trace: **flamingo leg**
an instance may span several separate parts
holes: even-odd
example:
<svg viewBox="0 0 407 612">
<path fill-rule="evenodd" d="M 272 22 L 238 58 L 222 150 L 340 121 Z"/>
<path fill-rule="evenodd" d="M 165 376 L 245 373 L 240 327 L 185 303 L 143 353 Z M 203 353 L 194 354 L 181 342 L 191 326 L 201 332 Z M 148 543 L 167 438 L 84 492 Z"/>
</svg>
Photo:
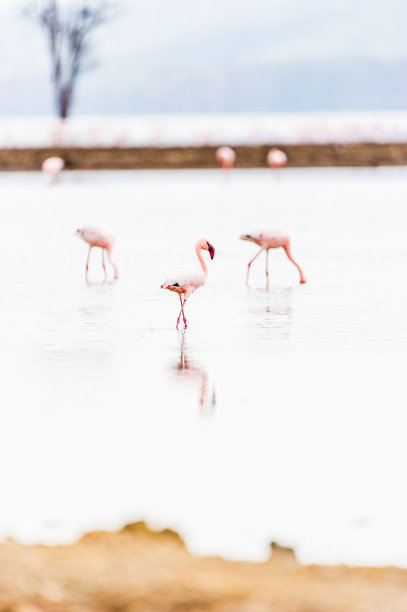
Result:
<svg viewBox="0 0 407 612">
<path fill-rule="evenodd" d="M 108 249 L 106 249 L 107 257 L 114 270 L 114 278 L 116 281 L 119 277 L 118 273 L 118 269 L 116 265 L 111 258 L 111 251 Z"/>
<path fill-rule="evenodd" d="M 289 259 L 297 268 L 300 274 L 300 284 L 302 284 L 306 283 L 306 280 L 300 267 L 296 261 L 294 259 L 291 254 L 290 246 L 288 243 L 287 245 L 283 247 Z"/>
<path fill-rule="evenodd" d="M 181 302 L 181 307 L 183 318 L 185 328 L 187 328 L 187 320 L 185 316 L 184 310 L 184 306 L 186 301 L 185 295 L 184 298 L 183 302 Z"/>
<path fill-rule="evenodd" d="M 105 263 L 104 256 L 104 248 L 101 249 L 102 253 L 102 265 L 103 267 L 105 280 L 107 279 L 107 275 Z"/>
<path fill-rule="evenodd" d="M 250 268 L 255 259 L 258 257 L 263 250 L 263 246 L 260 250 L 248 264 L 248 268 L 246 278 L 246 285 L 249 286 L 248 282 L 249 278 Z"/>
<path fill-rule="evenodd" d="M 267 291 L 269 288 L 269 279 L 268 262 L 268 257 L 269 253 L 268 249 L 265 250 L 266 254 L 266 266 L 265 270 L 266 274 L 266 283 Z"/>
<path fill-rule="evenodd" d="M 181 307 L 177 320 L 176 329 L 178 329 L 180 319 L 182 311 L 182 297 L 180 293 L 179 295 Z"/>
<path fill-rule="evenodd" d="M 92 246 L 89 247 L 88 255 L 86 263 L 86 268 L 85 277 L 87 281 L 88 279 L 88 275 L 89 263 L 91 252 Z"/>
<path fill-rule="evenodd" d="M 185 297 L 183 301 L 182 297 L 182 293 L 178 296 L 180 297 L 180 301 L 181 307 L 179 315 L 178 314 L 176 329 L 178 329 L 181 315 L 182 314 L 184 325 L 186 329 L 187 326 L 187 321 L 184 312 L 183 308 L 186 300 L 185 301 Z"/>
</svg>

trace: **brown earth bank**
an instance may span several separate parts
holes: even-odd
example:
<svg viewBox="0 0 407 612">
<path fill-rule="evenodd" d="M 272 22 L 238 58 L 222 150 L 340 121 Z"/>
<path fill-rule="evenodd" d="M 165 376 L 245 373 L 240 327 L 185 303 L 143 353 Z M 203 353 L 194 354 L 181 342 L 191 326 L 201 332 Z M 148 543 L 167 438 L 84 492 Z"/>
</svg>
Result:
<svg viewBox="0 0 407 612">
<path fill-rule="evenodd" d="M 90 533 L 73 545 L 63 546 L 25 546 L 13 541 L 0 543 L 0 612 L 176 612 L 180 611 L 243 612 L 407 612 L 407 570 L 392 568 L 352 568 L 345 566 L 305 566 L 297 564 L 293 551 L 272 543 L 273 553 L 268 561 L 260 563 L 228 561 L 217 557 L 208 558 L 196 557 L 189 553 L 179 535 L 171 530 L 152 531 L 143 523 L 133 523 L 117 533 L 101 532 Z"/>
<path fill-rule="evenodd" d="M 218 167 L 215 157 L 216 147 L 169 147 L 165 148 L 153 147 L 144 148 L 50 148 L 0 149 L 0 170 L 6 171 L 17 170 L 40 170 L 42 162 L 49 156 L 61 156 L 65 161 L 67 169 L 77 170 L 132 169 L 206 169 Z M 288 159 L 288 168 L 311 167 L 403 165 L 407 164 L 407 143 L 393 144 L 358 143 L 354 144 L 340 144 L 318 145 L 305 144 L 291 145 L 274 145 L 286 152 Z M 266 167 L 266 155 L 272 145 L 265 146 L 235 146 L 237 168 L 259 168 Z"/>
</svg>

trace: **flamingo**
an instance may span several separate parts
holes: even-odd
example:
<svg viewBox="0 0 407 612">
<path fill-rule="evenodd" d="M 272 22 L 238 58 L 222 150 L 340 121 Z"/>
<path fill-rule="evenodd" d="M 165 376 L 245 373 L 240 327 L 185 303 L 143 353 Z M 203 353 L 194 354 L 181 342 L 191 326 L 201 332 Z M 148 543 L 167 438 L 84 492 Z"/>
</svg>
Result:
<svg viewBox="0 0 407 612">
<path fill-rule="evenodd" d="M 60 157 L 54 156 L 56 157 L 50 157 L 44 160 L 42 164 L 41 168 L 48 178 L 51 185 L 55 181 L 58 175 L 62 170 L 64 168 L 65 164 L 64 160 Z"/>
<path fill-rule="evenodd" d="M 268 153 L 267 158 L 267 163 L 271 169 L 279 170 L 287 165 L 287 155 L 282 151 L 276 148 L 272 148 Z"/>
<path fill-rule="evenodd" d="M 104 251 L 106 251 L 108 259 L 114 270 L 114 278 L 118 280 L 118 270 L 116 265 L 111 258 L 111 254 L 114 242 L 114 236 L 109 232 L 103 229 L 91 226 L 86 226 L 76 230 L 75 235 L 77 235 L 90 245 L 86 264 L 86 269 L 85 278 L 88 279 L 89 261 L 92 247 L 100 247 L 102 251 L 102 262 L 105 278 L 106 280 L 107 275 L 104 257 Z"/>
<path fill-rule="evenodd" d="M 227 146 L 223 146 L 218 148 L 216 152 L 216 159 L 220 164 L 223 170 L 227 171 L 233 168 L 236 159 L 236 155 L 232 148 Z"/>
<path fill-rule="evenodd" d="M 195 246 L 195 251 L 202 269 L 178 273 L 172 276 L 161 285 L 161 289 L 167 289 L 179 293 L 181 308 L 177 320 L 176 328 L 178 329 L 180 318 L 182 313 L 185 329 L 187 326 L 187 322 L 184 311 L 185 301 L 191 296 L 193 292 L 205 283 L 207 276 L 207 268 L 201 253 L 201 250 L 209 251 L 210 258 L 213 260 L 215 252 L 214 247 L 205 239 L 199 239 Z"/>
<path fill-rule="evenodd" d="M 300 274 L 300 283 L 303 284 L 307 282 L 300 267 L 292 256 L 290 248 L 290 239 L 288 234 L 283 229 L 276 228 L 263 229 L 265 230 L 251 232 L 250 234 L 242 234 L 239 239 L 252 242 L 262 247 L 255 257 L 249 262 L 246 279 L 246 285 L 249 286 L 248 284 L 250 269 L 253 262 L 263 250 L 266 254 L 266 267 L 267 289 L 269 283 L 268 260 L 268 253 L 269 249 L 282 247 L 290 260 L 297 268 Z"/>
</svg>

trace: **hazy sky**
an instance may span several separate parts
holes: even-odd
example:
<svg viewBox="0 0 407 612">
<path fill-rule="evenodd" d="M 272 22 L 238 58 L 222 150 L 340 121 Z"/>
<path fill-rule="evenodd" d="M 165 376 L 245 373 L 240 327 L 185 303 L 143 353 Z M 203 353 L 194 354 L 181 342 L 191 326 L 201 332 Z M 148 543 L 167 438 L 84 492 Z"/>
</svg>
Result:
<svg viewBox="0 0 407 612">
<path fill-rule="evenodd" d="M 187 104 L 199 104 L 199 89 L 202 85 L 202 100 L 216 108 L 217 92 L 233 83 L 233 73 L 238 81 L 253 73 L 257 78 L 250 86 L 256 88 L 274 69 L 283 74 L 285 67 L 290 70 L 305 63 L 311 65 L 364 61 L 379 63 L 404 62 L 407 58 L 407 2 L 403 0 L 280 0 L 123 0 L 116 19 L 94 34 L 94 56 L 98 64 L 97 68 L 82 77 L 76 99 L 76 112 L 125 112 L 129 110 L 147 110 L 150 103 L 154 110 L 167 110 L 166 96 L 172 96 L 171 109 L 179 102 L 180 110 L 186 110 L 182 99 L 190 96 L 189 89 L 195 88 L 197 94 Z M 22 17 L 22 7 L 28 3 L 20 0 L 0 0 L 0 85 L 2 93 L 0 104 L 0 113 L 52 112 L 52 97 L 49 85 L 49 65 L 44 35 L 33 23 Z M 213 101 L 208 94 L 208 88 L 214 90 Z M 224 104 L 228 95 L 223 91 Z"/>
</svg>

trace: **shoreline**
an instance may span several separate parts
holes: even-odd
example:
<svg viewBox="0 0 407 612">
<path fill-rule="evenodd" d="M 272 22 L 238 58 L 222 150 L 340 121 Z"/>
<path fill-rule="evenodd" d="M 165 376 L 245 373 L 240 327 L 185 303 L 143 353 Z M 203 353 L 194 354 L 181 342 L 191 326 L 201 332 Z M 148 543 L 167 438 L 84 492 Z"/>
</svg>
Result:
<svg viewBox="0 0 407 612">
<path fill-rule="evenodd" d="M 69 147 L 29 148 L 0 148 L 0 171 L 39 171 L 42 163 L 47 157 L 58 156 L 64 158 L 66 170 L 177 169 L 212 169 L 219 168 L 215 158 L 216 146 L 203 147 L 136 147 L 132 148 L 106 147 L 89 148 Z M 399 166 L 407 165 L 407 143 L 369 143 L 281 145 L 273 143 L 269 145 L 251 146 L 238 146 L 232 147 L 236 153 L 236 168 L 267 168 L 266 159 L 267 153 L 273 145 L 286 153 L 288 160 L 288 168 L 360 167 Z"/>
<path fill-rule="evenodd" d="M 307 565 L 298 564 L 293 550 L 273 543 L 271 557 L 265 562 L 230 561 L 217 557 L 198 557 L 189 553 L 180 535 L 169 529 L 154 531 L 143 522 L 137 522 L 126 526 L 118 532 L 90 532 L 74 544 L 62 546 L 26 546 L 11 540 L 0 543 L 0 612 L 134 612 L 138 611 L 159 612 L 186 610 L 224 612 L 269 612 L 354 612 L 402 612 L 407 609 L 407 569 L 362 567 Z"/>
</svg>

